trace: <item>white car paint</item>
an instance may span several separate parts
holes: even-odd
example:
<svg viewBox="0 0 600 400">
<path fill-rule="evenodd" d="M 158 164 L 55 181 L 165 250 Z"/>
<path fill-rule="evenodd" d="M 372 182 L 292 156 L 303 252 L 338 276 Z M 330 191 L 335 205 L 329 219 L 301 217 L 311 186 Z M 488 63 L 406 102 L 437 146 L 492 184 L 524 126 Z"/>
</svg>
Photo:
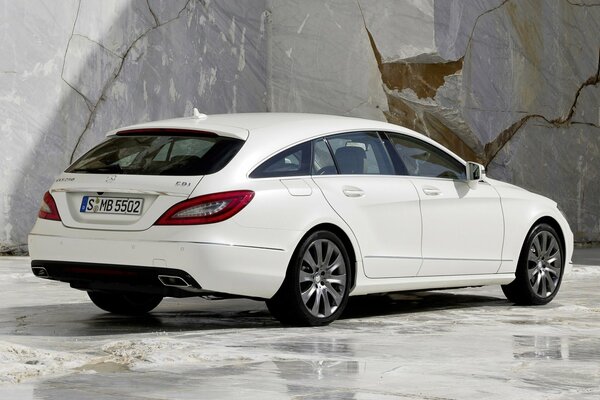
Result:
<svg viewBox="0 0 600 400">
<path fill-rule="evenodd" d="M 529 229 L 542 217 L 552 218 L 560 226 L 565 242 L 565 269 L 570 269 L 574 238 L 567 222 L 552 200 L 486 177 L 472 189 L 465 181 L 388 175 L 339 175 L 261 178 L 253 179 L 248 176 L 261 163 L 282 150 L 309 140 L 337 133 L 357 131 L 380 131 L 401 133 L 429 143 L 465 165 L 458 156 L 426 137 L 403 127 L 376 121 L 323 115 L 258 113 L 251 114 L 212 115 L 205 118 L 185 118 L 146 123 L 116 130 L 170 128 L 203 131 L 246 141 L 239 153 L 220 172 L 203 176 L 154 176 L 62 173 L 50 189 L 63 221 L 38 220 L 30 233 L 29 246 L 32 260 L 62 261 L 181 269 L 188 273 L 207 291 L 267 299 L 272 297 L 282 284 L 292 255 L 306 233 L 321 224 L 334 227 L 346 235 L 355 258 L 355 282 L 351 295 L 393 291 L 510 283 L 514 279 L 517 260 Z M 232 190 L 253 190 L 256 196 L 241 212 L 222 222 L 207 225 L 159 226 L 153 224 L 167 209 L 184 199 Z M 84 195 L 98 194 L 135 194 L 144 197 L 144 212 L 139 216 L 79 215 L 78 208 Z"/>
<path fill-rule="evenodd" d="M 423 263 L 417 275 L 425 276 L 475 274 L 492 274 L 497 272 L 500 267 L 504 229 L 502 209 L 499 194 L 488 182 L 479 182 L 477 189 L 471 189 L 466 182 L 434 178 L 413 178 L 420 197 L 423 229 L 422 243 L 423 249 Z"/>
<path fill-rule="evenodd" d="M 326 199 L 350 227 L 360 246 L 363 257 L 365 276 L 369 278 L 391 278 L 416 276 L 422 263 L 421 239 L 422 234 L 419 196 L 411 180 L 402 176 L 384 176 L 350 175 L 342 176 L 330 175 L 328 176 L 314 176 L 313 179 L 322 191 Z M 356 197 L 347 197 L 349 189 L 361 194 Z"/>
</svg>

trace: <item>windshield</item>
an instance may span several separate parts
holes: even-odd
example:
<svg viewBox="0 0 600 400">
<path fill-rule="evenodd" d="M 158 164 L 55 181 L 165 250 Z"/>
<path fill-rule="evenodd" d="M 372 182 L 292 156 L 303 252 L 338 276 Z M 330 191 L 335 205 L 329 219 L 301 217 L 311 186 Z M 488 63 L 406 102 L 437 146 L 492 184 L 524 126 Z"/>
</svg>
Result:
<svg viewBox="0 0 600 400">
<path fill-rule="evenodd" d="M 194 175 L 206 175 L 214 173 L 221 169 L 232 159 L 242 146 L 244 142 L 238 139 L 217 136 L 179 135 L 165 135 L 138 134 L 134 135 L 113 136 L 89 151 L 65 171 L 69 173 L 123 174 L 146 175 L 181 175 L 185 176 Z"/>
</svg>

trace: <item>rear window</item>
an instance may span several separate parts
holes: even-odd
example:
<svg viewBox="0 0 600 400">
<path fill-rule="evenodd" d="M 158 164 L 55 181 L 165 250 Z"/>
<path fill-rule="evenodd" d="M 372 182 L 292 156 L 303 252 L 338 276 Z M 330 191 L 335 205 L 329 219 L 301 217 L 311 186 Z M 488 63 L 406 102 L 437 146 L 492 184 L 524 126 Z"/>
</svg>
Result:
<svg viewBox="0 0 600 400">
<path fill-rule="evenodd" d="M 206 175 L 214 173 L 223 168 L 237 153 L 244 142 L 238 139 L 217 136 L 179 135 L 162 134 L 158 135 L 147 134 L 119 135 L 111 137 L 88 152 L 67 169 L 68 173 L 116 174 L 184 176 L 195 175 Z"/>
</svg>

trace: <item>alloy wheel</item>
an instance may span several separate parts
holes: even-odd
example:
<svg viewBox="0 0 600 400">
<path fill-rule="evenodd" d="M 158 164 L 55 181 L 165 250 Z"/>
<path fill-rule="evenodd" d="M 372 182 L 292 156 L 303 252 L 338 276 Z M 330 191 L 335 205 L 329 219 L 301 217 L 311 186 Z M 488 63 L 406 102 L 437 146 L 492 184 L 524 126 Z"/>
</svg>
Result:
<svg viewBox="0 0 600 400">
<path fill-rule="evenodd" d="M 546 298 L 552 295 L 560 282 L 562 266 L 562 257 L 560 247 L 555 236 L 550 232 L 542 230 L 532 239 L 528 254 L 527 269 L 529 283 L 534 293 L 541 298 Z"/>
<path fill-rule="evenodd" d="M 318 239 L 311 243 L 304 253 L 299 271 L 299 288 L 302 300 L 307 310 L 315 317 L 326 318 L 334 314 L 343 301 L 346 290 L 347 273 L 345 260 L 338 246 L 332 241 L 328 239 Z"/>
</svg>

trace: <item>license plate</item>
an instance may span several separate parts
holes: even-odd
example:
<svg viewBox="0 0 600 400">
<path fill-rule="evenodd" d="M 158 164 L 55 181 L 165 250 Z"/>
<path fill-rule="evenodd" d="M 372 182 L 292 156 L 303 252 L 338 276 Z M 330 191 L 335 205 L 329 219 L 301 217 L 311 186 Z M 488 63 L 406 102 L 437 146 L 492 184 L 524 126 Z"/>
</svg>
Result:
<svg viewBox="0 0 600 400">
<path fill-rule="evenodd" d="M 81 203 L 80 212 L 85 213 L 113 214 L 136 215 L 140 215 L 142 210 L 143 203 L 143 199 L 135 198 L 109 197 L 89 196 L 84 196 Z"/>
</svg>

